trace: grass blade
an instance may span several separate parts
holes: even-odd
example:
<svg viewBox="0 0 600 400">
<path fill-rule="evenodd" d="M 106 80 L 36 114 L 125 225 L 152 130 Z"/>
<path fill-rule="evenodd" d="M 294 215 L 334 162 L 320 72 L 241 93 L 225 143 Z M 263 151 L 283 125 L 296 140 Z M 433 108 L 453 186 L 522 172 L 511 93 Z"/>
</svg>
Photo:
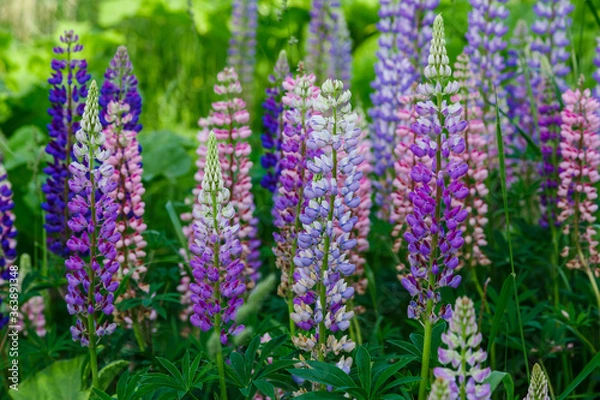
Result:
<svg viewBox="0 0 600 400">
<path fill-rule="evenodd" d="M 564 391 L 558 396 L 557 400 L 563 400 L 575 389 L 583 382 L 583 380 L 595 370 L 600 368 L 600 353 L 597 353 L 584 368 L 579 374 Z"/>
</svg>

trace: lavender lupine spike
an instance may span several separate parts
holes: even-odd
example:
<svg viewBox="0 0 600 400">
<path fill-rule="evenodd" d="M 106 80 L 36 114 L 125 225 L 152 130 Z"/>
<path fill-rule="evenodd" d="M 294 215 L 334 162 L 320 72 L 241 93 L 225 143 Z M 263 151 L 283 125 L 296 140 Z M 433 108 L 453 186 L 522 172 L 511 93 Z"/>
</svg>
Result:
<svg viewBox="0 0 600 400">
<path fill-rule="evenodd" d="M 423 72 L 429 82 L 418 85 L 418 93 L 430 100 L 418 102 L 416 110 L 420 117 L 411 129 L 419 136 L 410 149 L 419 160 L 409 173 L 415 186 L 409 197 L 413 204 L 413 212 L 406 217 L 410 228 L 404 235 L 404 239 L 408 242 L 410 273 L 400 281 L 413 298 L 408 308 L 409 318 L 424 319 L 429 324 L 438 318 L 436 306 L 441 300 L 440 288 L 448 286 L 456 289 L 462 278 L 453 272 L 460 262 L 457 255 L 464 242 L 460 226 L 468 216 L 468 212 L 459 205 L 454 205 L 456 200 L 462 200 L 470 193 L 460 180 L 467 173 L 468 167 L 463 161 L 454 159 L 454 155 L 461 154 L 465 149 L 465 142 L 460 135 L 468 125 L 462 118 L 461 104 L 448 100 L 459 91 L 459 84 L 451 79 L 451 70 L 446 52 L 443 19 L 439 14 L 434 22 L 428 65 Z M 451 317 L 451 307 L 443 304 L 439 313 L 445 320 Z"/>
<path fill-rule="evenodd" d="M 257 0 L 234 0 L 232 5 L 231 38 L 229 42 L 227 65 L 234 68 L 238 72 L 243 89 L 244 98 L 248 104 L 252 104 L 252 99 L 254 76 L 254 72 L 256 60 L 256 32 L 258 24 L 258 4 Z"/>
<path fill-rule="evenodd" d="M 373 121 L 371 129 L 374 155 L 374 172 L 379 178 L 374 183 L 376 193 L 375 200 L 380 209 L 380 217 L 387 220 L 392 212 L 390 206 L 392 202 L 391 198 L 394 176 L 394 151 L 402 139 L 397 135 L 397 131 L 401 126 L 410 125 L 411 121 L 404 119 L 397 111 L 401 107 L 400 98 L 412 92 L 412 86 L 420 80 L 421 65 L 426 64 L 428 51 L 421 51 L 431 39 L 431 30 L 430 25 L 434 17 L 432 10 L 440 3 L 436 0 L 410 0 L 406 1 L 382 0 L 379 14 L 380 20 L 377 26 L 381 34 L 379 40 L 378 60 L 375 67 L 376 79 L 371 83 L 374 90 L 372 97 L 373 106 L 368 112 Z"/>
<path fill-rule="evenodd" d="M 59 59 L 53 59 L 51 66 L 53 70 L 52 76 L 48 81 L 52 86 L 49 96 L 51 107 L 47 110 L 53 120 L 47 125 L 50 141 L 44 150 L 53 158 L 44 170 L 48 178 L 42 189 L 45 195 L 45 202 L 41 204 L 46 215 L 44 227 L 48 234 L 48 248 L 54 253 L 61 256 L 67 256 L 69 252 L 65 245 L 69 235 L 67 224 L 68 218 L 67 204 L 71 196 L 68 185 L 69 173 L 68 169 L 72 158 L 72 149 L 75 138 L 75 133 L 79 128 L 79 122 L 84 110 L 84 100 L 87 95 L 87 89 L 86 85 L 91 76 L 87 72 L 87 64 L 85 60 L 76 58 L 77 53 L 82 52 L 83 46 L 78 43 L 79 37 L 72 31 L 66 31 L 60 40 L 64 47 L 59 46 L 52 49 L 56 55 L 64 55 Z"/>
<path fill-rule="evenodd" d="M 314 85 L 316 77 L 312 74 L 308 75 L 301 72 L 296 78 L 288 77 L 282 82 L 285 93 L 282 99 L 285 108 L 283 112 L 283 128 L 281 142 L 280 174 L 274 199 L 273 214 L 274 224 L 277 229 L 274 235 L 276 245 L 273 250 L 277 258 L 276 265 L 281 271 L 281 282 L 278 289 L 278 294 L 283 297 L 291 296 L 290 288 L 293 284 L 294 267 L 293 258 L 297 255 L 298 245 L 298 235 L 301 228 L 300 216 L 306 205 L 303 194 L 304 188 L 309 179 L 312 179 L 312 174 L 306 167 L 306 161 L 315 155 L 313 150 L 307 148 L 306 142 L 313 131 L 309 123 L 314 113 L 314 104 L 321 90 Z"/>
<path fill-rule="evenodd" d="M 596 49 L 595 57 L 593 61 L 596 68 L 596 69 L 593 74 L 593 77 L 596 83 L 596 85 L 594 89 L 594 95 L 600 102 L 600 37 L 596 37 Z"/>
<path fill-rule="evenodd" d="M 480 348 L 482 336 L 477 327 L 474 304 L 469 297 L 460 297 L 456 301 L 452 318 L 449 322 L 448 332 L 443 333 L 441 338 L 446 347 L 439 346 L 438 351 L 438 358 L 441 364 L 449 366 L 434 368 L 434 377 L 448 380 L 452 398 L 458 398 L 472 400 L 484 400 L 491 399 L 490 383 L 483 383 L 491 375 L 491 369 L 482 365 L 487 359 L 487 353 Z"/>
<path fill-rule="evenodd" d="M 14 207 L 13 194 L 12 187 L 5 169 L 3 162 L 0 162 L 0 245 L 1 249 L 0 254 L 0 282 L 7 282 L 14 277 L 15 271 L 11 271 L 11 267 L 13 266 L 17 256 L 16 247 L 16 241 L 17 231 L 15 227 L 15 215 L 12 211 Z M 0 330 L 9 323 L 9 316 L 0 312 Z M 0 298 L 0 306 L 4 300 Z"/>
<path fill-rule="evenodd" d="M 504 4 L 508 0 L 469 0 L 472 8 L 468 15 L 468 29 L 466 36 L 468 43 L 464 51 L 469 57 L 476 84 L 475 88 L 488 98 L 482 99 L 495 102 L 493 92 L 495 88 L 499 88 L 505 71 L 505 62 L 501 52 L 507 47 L 507 43 L 503 38 L 509 27 L 504 23 L 510 13 Z"/>
<path fill-rule="evenodd" d="M 536 363 L 533 367 L 532 371 L 530 384 L 528 390 L 527 396 L 522 400 L 550 400 L 550 396 L 548 394 L 548 384 L 546 376 L 539 364 Z"/>
<path fill-rule="evenodd" d="M 240 258 L 242 247 L 238 238 L 240 227 L 233 220 L 235 211 L 229 199 L 231 193 L 224 185 L 215 136 L 212 131 L 208 137 L 206 158 L 202 188 L 199 194 L 199 207 L 194 210 L 194 218 L 193 229 L 194 239 L 190 246 L 190 251 L 194 255 L 190 263 L 193 270 L 194 282 L 190 285 L 194 313 L 190 319 L 191 323 L 205 331 L 214 327 L 223 345 L 227 344 L 229 336 L 238 334 L 244 327 L 235 323 L 236 312 L 243 303 L 242 296 L 247 286 L 241 281 L 244 265 Z"/>
<path fill-rule="evenodd" d="M 563 90 L 567 87 L 564 78 L 570 71 L 569 66 L 565 63 L 570 59 L 570 54 L 567 47 L 571 44 L 567 34 L 567 30 L 571 25 L 571 19 L 568 15 L 575 9 L 570 0 L 539 0 L 533 7 L 535 13 L 537 17 L 531 27 L 531 29 L 536 35 L 531 45 L 531 50 L 537 52 L 542 55 L 546 56 L 551 65 L 553 74 L 560 89 Z M 539 62 L 535 58 L 531 60 L 533 68 L 540 68 Z"/>
<path fill-rule="evenodd" d="M 74 341 L 80 341 L 82 346 L 95 346 L 96 338 L 112 333 L 117 325 L 106 322 L 99 323 L 98 311 L 108 315 L 113 313 L 114 293 L 120 284 L 113 279 L 120 266 L 116 258 L 115 244 L 120 240 L 120 235 L 116 230 L 116 223 L 118 206 L 110 195 L 117 185 L 112 179 L 114 169 L 107 161 L 110 152 L 103 148 L 105 138 L 101 128 L 98 109 L 98 91 L 96 83 L 92 81 L 86 101 L 81 127 L 75 135 L 77 140 L 73 148 L 75 159 L 69 167 L 72 177 L 69 181 L 69 188 L 74 194 L 68 205 L 71 216 L 68 225 L 73 233 L 71 238 L 67 241 L 67 246 L 71 253 L 65 264 L 67 270 L 68 292 L 66 296 L 67 308 L 70 314 L 77 316 L 76 324 L 70 328 Z"/>
<path fill-rule="evenodd" d="M 361 131 L 357 125 L 357 115 L 351 111 L 349 91 L 344 91 L 342 82 L 327 80 L 323 85 L 314 106 L 320 114 L 312 117 L 310 123 L 313 130 L 307 144 L 308 148 L 319 153 L 307 161 L 307 168 L 314 175 L 304 189 L 304 197 L 308 202 L 300 217 L 303 229 L 298 238 L 299 251 L 294 260 L 296 267 L 293 290 L 296 296 L 291 317 L 299 328 L 308 332 L 293 337 L 294 344 L 300 349 L 311 353 L 313 358 L 323 361 L 330 352 L 338 357 L 341 351 L 348 353 L 356 346 L 347 336 L 337 339 L 334 333 L 347 330 L 354 312 L 346 310 L 346 302 L 352 298 L 354 290 L 343 278 L 353 273 L 356 267 L 349 261 L 349 253 L 356 245 L 357 241 L 351 234 L 357 221 L 353 211 L 361 202 L 357 194 L 362 176 L 358 168 L 365 158 L 356 150 Z M 349 373 L 352 359 L 344 357 L 339 366 Z"/>
<path fill-rule="evenodd" d="M 346 88 L 350 88 L 350 83 L 352 71 L 352 64 L 353 60 L 352 55 L 352 42 L 345 17 L 341 9 L 340 8 L 335 16 L 334 35 L 334 42 L 332 45 L 332 53 L 331 57 L 333 62 L 333 71 L 329 74 L 329 78 L 341 80 Z"/>
<path fill-rule="evenodd" d="M 279 162 L 281 155 L 281 150 L 283 123 L 283 102 L 282 104 L 283 90 L 282 83 L 285 78 L 290 75 L 290 68 L 288 63 L 286 50 L 282 50 L 275 65 L 274 73 L 268 77 L 272 86 L 266 89 L 267 98 L 263 104 L 265 111 L 263 118 L 263 124 L 265 131 L 261 136 L 262 145 L 266 149 L 266 153 L 261 157 L 260 162 L 266 173 L 261 180 L 261 186 L 272 192 L 275 192 L 281 169 Z"/>
</svg>

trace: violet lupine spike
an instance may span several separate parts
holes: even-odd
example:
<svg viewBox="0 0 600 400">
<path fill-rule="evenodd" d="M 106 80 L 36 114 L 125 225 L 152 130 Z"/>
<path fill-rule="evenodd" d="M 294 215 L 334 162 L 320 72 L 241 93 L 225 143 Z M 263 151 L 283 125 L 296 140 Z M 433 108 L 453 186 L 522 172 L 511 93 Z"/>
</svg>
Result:
<svg viewBox="0 0 600 400">
<path fill-rule="evenodd" d="M 284 106 L 281 142 L 280 174 L 274 199 L 274 203 L 272 212 L 276 229 L 274 236 L 276 245 L 272 250 L 277 257 L 276 264 L 281 272 L 281 282 L 278 288 L 278 294 L 283 297 L 287 297 L 293 281 L 294 267 L 293 259 L 297 255 L 298 245 L 298 234 L 301 229 L 300 216 L 303 212 L 306 205 L 303 194 L 304 188 L 309 179 L 312 179 L 312 174 L 306 167 L 307 159 L 314 156 L 315 152 L 307 148 L 306 143 L 312 132 L 310 121 L 314 113 L 314 104 L 321 90 L 315 84 L 316 77 L 312 74 L 308 75 L 301 72 L 295 78 L 290 76 L 285 79 L 282 86 L 285 91 L 282 101 Z"/>
<path fill-rule="evenodd" d="M 538 170 L 539 174 L 542 179 L 540 186 L 540 206 L 541 210 L 540 225 L 546 228 L 551 225 L 559 226 L 558 217 L 559 211 L 557 207 L 558 199 L 557 193 L 560 180 L 560 175 L 561 171 L 560 164 L 561 160 L 560 141 L 560 136 L 562 119 L 560 109 L 560 105 L 556 96 L 554 88 L 545 78 L 545 89 L 538 107 L 538 122 L 542 157 L 542 161 Z"/>
<path fill-rule="evenodd" d="M 238 72 L 243 89 L 243 94 L 244 98 L 248 104 L 252 104 L 252 100 L 254 76 L 254 72 L 256 60 L 256 32 L 258 24 L 258 4 L 257 0 L 234 0 L 232 7 L 232 19 L 231 23 L 232 29 L 228 52 L 227 65 L 233 68 Z"/>
<path fill-rule="evenodd" d="M 308 72 L 314 74 L 318 82 L 323 82 L 325 79 L 330 78 L 330 73 L 333 66 L 333 60 L 331 57 L 335 40 L 335 20 L 340 7 L 340 0 L 312 0 L 310 11 L 309 10 L 310 20 L 308 30 L 307 46 L 305 50 L 306 56 L 306 67 Z"/>
<path fill-rule="evenodd" d="M 117 259 L 122 266 L 120 278 L 129 274 L 128 289 L 123 293 L 125 297 L 133 295 L 131 285 L 140 286 L 140 276 L 146 272 L 144 249 L 147 243 L 142 236 L 147 227 L 144 221 L 145 204 L 142 199 L 145 190 L 142 181 L 143 170 L 142 166 L 141 147 L 137 139 L 137 135 L 142 126 L 138 122 L 141 111 L 141 99 L 137 89 L 137 80 L 133 72 L 133 67 L 125 47 L 121 45 L 105 74 L 105 80 L 102 88 L 101 103 L 102 109 L 100 115 L 106 140 L 105 147 L 110 153 L 107 163 L 113 166 L 114 170 L 113 180 L 117 183 L 117 189 L 110 194 L 119 206 L 117 224 L 117 229 L 121 234 L 121 240 L 116 243 Z M 148 289 L 147 285 L 143 285 L 143 289 Z"/>
<path fill-rule="evenodd" d="M 242 247 L 238 238 L 240 227 L 234 220 L 235 211 L 229 199 L 230 193 L 226 187 L 222 174 L 215 134 L 211 131 L 208 137 L 204 174 L 199 195 L 199 207 L 194 209 L 193 238 L 190 248 L 193 257 L 190 262 L 193 272 L 194 282 L 190 284 L 193 313 L 190 319 L 191 323 L 205 332 L 214 327 L 223 345 L 227 344 L 229 336 L 239 334 L 245 327 L 235 323 L 236 312 L 243 303 L 242 297 L 247 287 L 242 281 L 244 265 L 240 258 Z"/>
<path fill-rule="evenodd" d="M 510 13 L 504 4 L 508 0 L 469 0 L 472 8 L 468 15 L 468 29 L 466 36 L 468 43 L 464 51 L 469 57 L 472 70 L 474 74 L 475 88 L 488 98 L 482 99 L 495 102 L 492 96 L 494 89 L 500 89 L 502 79 L 505 72 L 505 62 L 501 52 L 506 49 L 507 43 L 503 38 L 509 27 L 504 23 Z"/>
<path fill-rule="evenodd" d="M 531 380 L 528 389 L 527 396 L 522 400 L 550 400 L 550 396 L 548 394 L 548 382 L 545 374 L 540 366 L 536 363 L 533 367 L 531 376 Z"/>
<path fill-rule="evenodd" d="M 11 268 L 14 264 L 17 257 L 16 246 L 17 231 L 15 225 L 15 215 L 12 210 L 14 206 L 12 186 L 9 179 L 3 163 L 0 159 L 0 245 L 1 249 L 0 254 L 0 282 L 6 283 L 15 276 L 15 271 L 11 271 Z M 0 312 L 0 330 L 9 323 L 9 316 Z M 0 306 L 4 300 L 0 298 Z"/>
<path fill-rule="evenodd" d="M 408 242 L 410 273 L 400 281 L 413 298 L 408 308 L 408 318 L 423 319 L 428 318 L 435 322 L 438 318 L 437 304 L 441 301 L 440 287 L 449 286 L 456 289 L 462 278 L 453 272 L 459 264 L 458 253 L 464 243 L 461 226 L 468 216 L 468 212 L 454 202 L 463 200 L 470 192 L 460 181 L 469 169 L 464 162 L 454 158 L 465 150 L 465 143 L 461 135 L 468 123 L 462 119 L 462 111 L 460 103 L 450 101 L 450 97 L 458 92 L 459 84 L 451 79 L 451 69 L 446 51 L 443 19 L 439 14 L 434 22 L 429 61 L 423 73 L 429 82 L 418 86 L 418 93 L 429 100 L 419 102 L 416 108 L 419 118 L 411 129 L 419 135 L 410 149 L 419 160 L 409 173 L 415 186 L 409 196 L 413 204 L 413 212 L 406 217 L 410 227 L 403 237 Z M 451 308 L 444 303 L 438 313 L 446 320 L 451 317 Z M 430 158 L 431 166 L 427 165 Z"/>
<path fill-rule="evenodd" d="M 70 216 L 68 225 L 73 234 L 66 244 L 71 254 L 65 262 L 67 271 L 68 291 L 66 298 L 67 308 L 70 314 L 78 316 L 76 323 L 71 329 L 73 340 L 80 342 L 82 346 L 90 346 L 90 341 L 113 332 L 117 325 L 106 321 L 99 323 L 99 312 L 110 316 L 114 310 L 114 293 L 120 285 L 114 278 L 120 268 L 115 247 L 121 236 L 116 229 L 118 206 L 110 195 L 117 185 L 113 180 L 113 168 L 107 161 L 110 155 L 108 150 L 103 148 L 105 139 L 99 119 L 98 100 L 98 89 L 95 81 L 91 82 L 80 129 L 75 134 L 77 141 L 73 147 L 74 160 L 69 167 L 72 176 L 69 180 L 69 188 L 74 194 L 68 205 Z"/>
<path fill-rule="evenodd" d="M 433 10 L 439 4 L 438 0 L 414 0 L 404 1 L 382 0 L 379 13 L 380 20 L 377 26 L 381 34 L 379 40 L 378 60 L 375 66 L 376 78 L 372 83 L 374 91 L 371 97 L 374 106 L 368 112 L 373 121 L 371 129 L 374 154 L 374 172 L 380 178 L 374 181 L 376 203 L 380 208 L 380 217 L 387 220 L 393 212 L 391 208 L 394 175 L 395 150 L 401 140 L 396 134 L 400 126 L 410 126 L 411 122 L 402 118 L 398 111 L 403 106 L 400 102 L 401 97 L 412 93 L 412 86 L 421 80 L 420 75 L 421 66 L 426 64 L 428 50 L 422 51 L 431 38 L 431 30 L 429 26 L 434 18 Z"/>
<path fill-rule="evenodd" d="M 298 236 L 299 251 L 294 260 L 296 267 L 292 289 L 295 293 L 294 308 L 291 318 L 303 332 L 292 338 L 296 347 L 311 354 L 314 359 L 324 359 L 330 352 L 337 356 L 342 352 L 350 353 L 356 345 L 345 335 L 337 339 L 334 333 L 347 330 L 354 312 L 346 310 L 345 303 L 353 297 L 355 291 L 344 279 L 355 271 L 355 267 L 350 261 L 350 253 L 357 243 L 352 234 L 358 219 L 354 212 L 361 202 L 358 196 L 362 174 L 358 169 L 364 158 L 357 149 L 360 130 L 357 125 L 357 115 L 351 111 L 349 91 L 344 91 L 342 82 L 327 80 L 323 85 L 314 106 L 319 115 L 312 116 L 310 123 L 313 130 L 307 142 L 307 147 L 318 153 L 307 161 L 307 168 L 314 175 L 304 188 L 304 197 L 308 202 L 300 217 L 303 230 Z M 349 373 L 352 358 L 344 358 L 339 366 Z"/>
<path fill-rule="evenodd" d="M 560 166 L 560 184 L 558 188 L 558 208 L 560 212 L 557 219 L 563 228 L 563 233 L 573 235 L 574 239 L 570 243 L 572 247 L 566 246 L 563 250 L 561 256 L 567 258 L 567 268 L 583 269 L 587 266 L 596 274 L 600 272 L 598 267 L 600 263 L 599 245 L 594 225 L 598 208 L 598 191 L 595 185 L 600 181 L 600 134 L 598 130 L 600 126 L 600 118 L 598 114 L 600 103 L 592 97 L 589 89 L 578 89 L 574 91 L 569 89 L 562 96 L 564 107 L 561 113 L 562 118 L 560 148 L 562 159 Z M 580 256 L 585 256 L 587 260 L 582 260 Z M 583 250 L 578 253 L 577 249 Z"/>
<path fill-rule="evenodd" d="M 79 37 L 72 31 L 66 31 L 60 40 L 64 47 L 59 46 L 52 49 L 56 55 L 62 55 L 61 59 L 53 59 L 51 65 L 53 71 L 52 76 L 47 82 L 52 85 L 49 96 L 51 107 L 47 110 L 53 120 L 47 125 L 50 141 L 44 150 L 53 158 L 44 170 L 48 178 L 42 187 L 45 197 L 42 207 L 45 213 L 45 222 L 44 227 L 48 234 L 48 248 L 55 254 L 65 257 L 69 252 L 65 245 L 69 235 L 67 224 L 68 218 L 67 204 L 71 196 L 68 185 L 69 173 L 68 169 L 72 158 L 72 149 L 75 138 L 75 133 L 79 128 L 79 122 L 84 110 L 84 101 L 87 94 L 87 89 L 86 85 L 91 76 L 87 73 L 87 62 L 83 59 L 74 58 L 84 47 L 78 43 Z"/>
<path fill-rule="evenodd" d="M 283 122 L 283 106 L 282 101 L 283 91 L 282 84 L 284 79 L 290 75 L 290 68 L 288 63 L 286 50 L 282 50 L 275 65 L 274 73 L 269 76 L 269 81 L 272 86 L 266 89 L 267 98 L 263 104 L 265 111 L 263 118 L 263 124 L 265 131 L 261 136 L 262 144 L 266 151 L 260 160 L 262 167 L 267 171 L 261 180 L 261 186 L 267 189 L 271 192 L 275 192 L 280 173 L 279 161 L 281 156 L 281 149 Z"/>
<path fill-rule="evenodd" d="M 329 74 L 331 79 L 337 79 L 341 80 L 346 88 L 350 88 L 350 83 L 352 72 L 352 65 L 353 61 L 352 54 L 352 42 L 345 17 L 340 7 L 335 15 L 334 36 L 334 42 L 332 45 L 332 53 L 331 57 L 332 61 L 333 69 Z"/>
<path fill-rule="evenodd" d="M 594 89 L 594 95 L 600 102 L 600 37 L 597 37 L 596 40 L 595 57 L 593 61 L 594 65 L 596 68 L 594 72 L 593 73 L 593 77 L 596 83 L 596 85 Z"/>
<path fill-rule="evenodd" d="M 570 73 L 570 67 L 565 63 L 570 59 L 570 54 L 567 48 L 571 43 L 566 32 L 571 25 L 571 19 L 568 15 L 575 9 L 570 0 L 539 0 L 533 7 L 535 13 L 537 17 L 531 27 L 531 29 L 536 36 L 531 44 L 531 50 L 540 54 L 546 57 L 550 63 L 556 82 L 562 91 L 566 88 L 564 77 Z M 532 68 L 540 68 L 539 61 L 532 59 Z"/>
<path fill-rule="evenodd" d="M 477 325 L 474 305 L 471 299 L 467 297 L 461 297 L 456 300 L 453 314 L 447 332 L 442 333 L 441 341 L 447 346 L 438 348 L 438 358 L 441 364 L 448 366 L 434 368 L 434 377 L 448 380 L 452 398 L 487 400 L 492 398 L 490 384 L 483 382 L 491 375 L 491 368 L 482 366 L 487 358 L 486 352 L 480 348 L 482 337 Z"/>
<path fill-rule="evenodd" d="M 488 207 L 487 200 L 489 191 L 486 185 L 486 180 L 489 174 L 486 160 L 488 159 L 486 134 L 481 107 L 477 104 L 480 96 L 479 92 L 470 90 L 474 84 L 474 80 L 469 63 L 470 59 L 466 54 L 460 54 L 455 65 L 454 77 L 459 83 L 459 94 L 460 102 L 464 112 L 463 117 L 467 122 L 467 127 L 464 132 L 466 149 L 462 154 L 456 156 L 456 159 L 464 161 L 468 167 L 464 180 L 465 185 L 469 192 L 462 202 L 463 206 L 469 215 L 463 225 L 465 241 L 465 247 L 461 253 L 463 257 L 461 264 L 470 268 L 480 265 L 490 265 L 492 261 L 482 252 L 482 247 L 487 245 L 485 230 L 488 220 Z"/>
</svg>

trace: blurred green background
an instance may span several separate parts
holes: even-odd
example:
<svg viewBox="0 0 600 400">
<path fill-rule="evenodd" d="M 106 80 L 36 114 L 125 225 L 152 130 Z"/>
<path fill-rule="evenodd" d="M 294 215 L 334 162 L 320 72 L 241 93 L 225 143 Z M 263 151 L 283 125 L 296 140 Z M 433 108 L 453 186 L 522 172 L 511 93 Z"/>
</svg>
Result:
<svg viewBox="0 0 600 400">
<path fill-rule="evenodd" d="M 188 196 L 193 185 L 196 121 L 208 112 L 213 95 L 212 88 L 216 75 L 225 65 L 230 29 L 231 0 L 0 0 L 0 143 L 7 169 L 14 185 L 20 252 L 34 253 L 34 266 L 40 250 L 35 244 L 42 243 L 39 187 L 44 178 L 41 170 L 45 164 L 43 147 L 47 140 L 45 126 L 48 122 L 48 84 L 52 47 L 58 44 L 58 37 L 65 29 L 74 29 L 79 35 L 92 77 L 101 81 L 104 71 L 119 45 L 127 45 L 139 81 L 143 102 L 141 142 L 144 148 L 147 215 L 148 225 L 160 235 L 175 238 L 175 230 L 165 211 L 165 204 L 170 201 L 183 210 L 183 199 Z M 271 0 L 260 0 L 255 91 L 252 114 L 254 161 L 260 156 L 261 105 L 268 76 L 280 49 L 287 49 L 293 66 L 303 57 L 303 45 L 309 19 L 309 0 Z M 352 37 L 354 57 L 352 87 L 355 103 L 368 107 L 378 34 L 376 29 L 378 0 L 341 0 Z M 594 38 L 598 33 L 597 15 L 592 2 L 577 1 L 571 31 L 574 72 L 569 78 L 571 83 L 581 71 L 591 77 L 595 43 Z M 462 49 L 470 6 L 466 0 L 443 1 L 439 9 L 445 16 L 450 56 L 454 58 Z M 518 17 L 533 21 L 532 1 L 510 1 L 509 26 L 514 27 Z M 269 196 L 256 186 L 258 213 L 263 221 L 268 220 Z M 262 172 L 257 162 L 252 175 L 257 181 Z"/>
</svg>

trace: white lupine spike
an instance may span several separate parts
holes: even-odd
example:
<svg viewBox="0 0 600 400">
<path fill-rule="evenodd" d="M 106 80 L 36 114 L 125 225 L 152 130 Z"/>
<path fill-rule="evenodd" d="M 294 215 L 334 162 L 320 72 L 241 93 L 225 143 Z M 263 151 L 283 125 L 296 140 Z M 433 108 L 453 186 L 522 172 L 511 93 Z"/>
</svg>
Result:
<svg viewBox="0 0 600 400">
<path fill-rule="evenodd" d="M 545 373 L 543 371 L 540 366 L 536 363 L 533 368 L 531 377 L 531 381 L 529 386 L 528 393 L 524 400 L 550 400 L 548 393 L 548 384 Z"/>
</svg>

